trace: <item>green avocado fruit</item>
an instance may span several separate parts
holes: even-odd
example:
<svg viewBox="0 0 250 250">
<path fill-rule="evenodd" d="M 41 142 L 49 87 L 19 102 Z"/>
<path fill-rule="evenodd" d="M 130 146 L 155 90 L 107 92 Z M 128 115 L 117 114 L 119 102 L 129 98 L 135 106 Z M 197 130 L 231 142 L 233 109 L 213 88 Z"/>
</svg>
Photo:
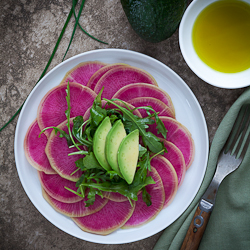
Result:
<svg viewBox="0 0 250 250">
<path fill-rule="evenodd" d="M 107 136 L 106 141 L 106 158 L 109 164 L 114 171 L 115 171 L 120 175 L 121 175 L 118 164 L 118 150 L 121 142 L 124 137 L 126 137 L 126 132 L 123 124 L 121 120 L 117 120 L 119 121 L 116 121 L 110 130 Z"/>
<path fill-rule="evenodd" d="M 118 152 L 118 164 L 122 175 L 128 184 L 131 184 L 133 181 L 137 165 L 139 153 L 139 130 L 137 129 L 130 133 L 125 137 L 123 139 L 119 147 Z"/>
<path fill-rule="evenodd" d="M 101 123 L 98 127 L 94 135 L 93 140 L 93 151 L 96 158 L 99 163 L 104 169 L 108 171 L 112 169 L 111 168 L 107 161 L 105 152 L 106 138 L 112 126 L 110 120 L 111 119 L 107 116 Z"/>
<path fill-rule="evenodd" d="M 160 42 L 172 36 L 172 34 L 176 31 L 184 13 L 187 6 L 187 0 L 121 0 L 121 3 L 129 22 L 136 33 L 142 38 L 147 41 L 155 43 Z"/>
</svg>

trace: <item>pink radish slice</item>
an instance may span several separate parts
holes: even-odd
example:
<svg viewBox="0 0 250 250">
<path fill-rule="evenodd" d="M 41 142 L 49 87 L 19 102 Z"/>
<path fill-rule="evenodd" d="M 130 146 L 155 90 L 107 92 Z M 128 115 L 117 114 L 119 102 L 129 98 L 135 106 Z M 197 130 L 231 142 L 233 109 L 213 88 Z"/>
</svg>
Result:
<svg viewBox="0 0 250 250">
<path fill-rule="evenodd" d="M 66 179 L 76 182 L 80 177 L 82 175 L 82 171 L 78 170 L 77 172 L 72 175 L 71 174 L 76 170 L 77 170 L 75 163 L 77 160 L 84 157 L 84 155 L 74 155 L 68 156 L 69 153 L 77 152 L 78 150 L 75 148 L 69 148 L 67 142 L 65 138 L 60 138 L 58 134 L 57 136 L 54 131 L 55 130 L 53 130 L 48 140 L 45 150 L 46 153 L 52 168 L 61 176 Z M 68 133 L 67 122 L 67 120 L 57 126 L 60 129 Z M 71 118 L 71 127 L 74 126 L 72 122 L 73 118 Z"/>
<path fill-rule="evenodd" d="M 123 202 L 128 200 L 128 198 L 123 195 L 119 193 L 109 192 L 103 192 L 103 196 L 108 199 L 112 201 L 119 202 Z"/>
<path fill-rule="evenodd" d="M 100 196 L 96 195 L 96 199 L 93 205 L 88 206 L 90 207 L 85 207 L 85 203 L 84 201 L 88 198 L 84 198 L 83 200 L 73 203 L 67 203 L 61 202 L 55 199 L 48 195 L 44 189 L 42 189 L 42 193 L 45 200 L 57 211 L 67 216 L 72 217 L 78 217 L 87 216 L 95 213 L 102 209 L 106 204 L 109 200 L 105 198 L 101 198 Z"/>
<path fill-rule="evenodd" d="M 65 112 L 67 109 L 66 94 L 67 84 L 63 84 L 57 86 L 48 92 L 43 98 L 39 105 L 37 119 L 39 126 L 41 130 L 47 127 L 54 126 L 58 125 L 66 119 Z M 76 83 L 70 83 L 70 97 L 71 113 L 71 117 L 73 117 L 84 114 L 88 108 L 92 105 L 96 95 L 92 90 L 86 87 Z M 48 137 L 52 129 L 44 131 L 47 137 Z"/>
<path fill-rule="evenodd" d="M 39 179 L 44 190 L 53 198 L 59 201 L 66 203 L 72 203 L 77 202 L 83 199 L 83 198 L 66 189 L 65 187 L 67 187 L 71 189 L 76 192 L 77 192 L 77 190 L 76 183 L 63 178 L 60 175 L 56 174 L 52 175 L 48 175 L 42 172 L 38 172 Z"/>
<path fill-rule="evenodd" d="M 110 200 L 117 202 L 122 202 L 128 200 L 128 198 L 127 197 L 122 195 L 123 194 L 112 192 L 103 192 L 103 195 L 104 197 L 109 199 Z M 138 196 L 141 192 L 141 189 L 138 193 Z"/>
<path fill-rule="evenodd" d="M 160 155 L 158 155 L 151 160 L 151 166 L 155 168 L 160 176 L 164 187 L 165 195 L 165 200 L 163 208 L 167 207 L 172 201 L 174 198 L 176 194 L 178 187 L 178 180 L 176 172 L 174 168 L 170 162 L 164 157 Z"/>
<path fill-rule="evenodd" d="M 121 227 L 122 227 L 131 216 L 134 210 L 135 206 L 132 207 L 129 202 L 129 201 L 120 202 L 116 202 L 112 201 L 109 200 L 105 206 L 99 211 L 94 214 L 89 215 L 84 217 L 72 218 L 75 223 L 84 231 L 96 234 L 105 235 L 109 234 Z"/>
<path fill-rule="evenodd" d="M 52 169 L 52 168 L 47 157 L 45 153 L 45 149 L 47 142 L 47 138 L 43 133 L 39 139 L 39 135 L 41 131 L 39 127 L 36 118 L 29 127 L 26 133 L 26 135 L 24 141 L 24 150 L 26 158 L 31 165 L 35 168 L 40 171 L 42 171 L 48 174 L 54 174 L 56 173 L 54 169 Z"/>
<path fill-rule="evenodd" d="M 172 118 L 161 116 L 163 117 L 159 117 L 162 121 L 168 132 L 167 133 L 167 141 L 169 141 L 179 148 L 183 155 L 185 160 L 186 168 L 188 169 L 191 165 L 193 161 L 194 157 L 195 148 L 191 133 L 188 130 L 188 129 L 176 120 Z M 152 124 L 154 125 L 149 125 L 149 127 L 147 131 L 149 131 L 158 136 L 162 138 L 162 134 L 157 134 L 156 124 Z"/>
<path fill-rule="evenodd" d="M 155 168 L 152 167 L 151 170 L 152 170 L 149 174 L 153 178 L 156 183 L 154 184 L 147 185 L 146 188 L 147 191 L 151 197 L 152 204 L 148 207 L 142 198 L 142 193 L 138 195 L 138 201 L 136 201 L 136 205 L 133 214 L 130 218 L 124 225 L 122 228 L 124 229 L 133 227 L 140 226 L 154 219 L 162 209 L 164 204 L 165 198 L 165 194 L 163 184 L 160 176 L 157 172 Z"/>
<path fill-rule="evenodd" d="M 101 68 L 105 66 L 106 66 L 106 64 L 98 61 L 87 61 L 89 62 L 84 62 L 77 65 L 74 68 L 67 72 L 65 76 L 61 82 L 61 84 L 68 83 L 68 81 L 71 82 L 75 82 L 80 84 L 84 86 L 86 86 L 88 82 L 95 72 L 96 72 Z"/>
<path fill-rule="evenodd" d="M 95 87 L 94 90 L 98 94 L 103 87 L 104 87 L 103 94 L 102 92 L 102 97 L 109 99 L 111 99 L 114 94 L 121 88 L 129 84 L 131 84 L 141 82 L 152 85 L 152 84 L 158 86 L 157 83 L 153 77 L 145 71 L 138 68 L 133 67 L 129 66 L 120 66 L 110 70 L 103 75 L 98 82 Z"/>
<path fill-rule="evenodd" d="M 88 82 L 87 87 L 91 88 L 93 91 L 95 87 L 100 78 L 108 71 L 114 68 L 119 66 L 123 66 L 127 64 L 117 63 L 115 64 L 111 64 L 103 67 L 94 73 Z"/>
<path fill-rule="evenodd" d="M 128 107 L 132 110 L 136 107 L 126 102 L 123 103 L 118 101 L 113 101 L 122 107 L 126 108 L 127 110 L 128 108 Z M 106 106 L 106 108 L 115 109 L 118 107 L 113 104 L 110 104 Z M 140 112 L 139 110 L 135 110 L 134 109 L 133 114 L 139 116 L 137 117 L 142 117 Z"/>
<path fill-rule="evenodd" d="M 173 166 L 176 172 L 178 179 L 178 187 L 180 187 L 184 179 L 186 171 L 186 167 L 185 160 L 182 153 L 181 152 L 174 144 L 164 139 L 162 139 L 163 143 L 167 150 L 167 153 L 163 153 L 165 154 L 163 155 Z"/>
<path fill-rule="evenodd" d="M 174 116 L 175 116 L 175 112 L 174 107 L 172 101 L 170 97 L 165 91 L 154 85 L 150 84 L 141 83 L 137 83 L 135 84 L 131 84 L 123 87 L 116 92 L 112 97 L 113 98 L 117 98 L 123 100 L 127 102 L 135 98 L 144 97 L 152 97 L 157 99 L 161 101 L 167 105 L 171 110 Z"/>
<path fill-rule="evenodd" d="M 125 102 L 123 103 L 116 101 L 114 102 L 121 106 L 126 108 L 127 110 L 127 107 L 123 104 L 125 103 L 131 110 L 135 108 L 134 106 L 130 104 Z M 106 107 L 105 105 L 106 103 L 106 101 L 102 100 L 102 107 L 104 107 L 104 105 L 106 110 L 107 109 L 109 108 L 113 109 L 117 108 L 116 106 L 112 104 L 108 105 L 106 105 Z M 90 107 L 85 113 L 83 116 L 84 121 L 88 120 L 90 116 L 90 109 L 93 107 Z M 139 116 L 137 117 L 142 117 L 140 111 L 136 110 L 135 110 L 134 109 L 133 114 Z"/>
<path fill-rule="evenodd" d="M 129 100 L 128 103 L 129 103 L 136 107 L 140 107 L 145 106 L 143 107 L 150 106 L 157 112 L 159 112 L 158 116 L 165 116 L 175 118 L 173 111 L 164 103 L 161 101 L 155 98 L 151 97 L 139 97 Z M 149 116 L 148 115 L 145 109 L 138 109 L 143 117 Z M 153 113 L 151 112 L 150 112 L 151 114 Z"/>
</svg>

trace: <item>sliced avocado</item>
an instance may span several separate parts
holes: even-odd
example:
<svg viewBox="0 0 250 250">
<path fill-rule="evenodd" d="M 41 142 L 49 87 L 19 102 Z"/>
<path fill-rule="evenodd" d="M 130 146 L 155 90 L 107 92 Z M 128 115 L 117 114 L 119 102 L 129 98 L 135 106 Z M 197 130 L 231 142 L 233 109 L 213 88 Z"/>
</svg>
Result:
<svg viewBox="0 0 250 250">
<path fill-rule="evenodd" d="M 118 163 L 121 173 L 128 184 L 131 184 L 133 181 L 137 165 L 139 152 L 139 130 L 137 129 L 128 134 L 125 138 L 124 137 L 119 147 L 118 152 Z"/>
<path fill-rule="evenodd" d="M 105 154 L 105 148 L 106 138 L 108 133 L 112 126 L 109 117 L 106 117 L 101 123 L 98 127 L 94 135 L 93 142 L 93 151 L 96 158 L 99 163 L 102 167 L 108 171 L 109 170 L 111 170 L 111 168 L 108 163 Z"/>
<path fill-rule="evenodd" d="M 126 132 L 124 128 L 124 126 L 121 120 L 117 120 L 119 121 L 116 121 L 112 128 L 110 130 L 107 136 L 106 143 L 106 158 L 108 162 L 112 169 L 118 173 L 120 175 L 121 173 L 118 166 L 118 150 L 121 142 L 124 137 L 126 137 Z"/>
</svg>

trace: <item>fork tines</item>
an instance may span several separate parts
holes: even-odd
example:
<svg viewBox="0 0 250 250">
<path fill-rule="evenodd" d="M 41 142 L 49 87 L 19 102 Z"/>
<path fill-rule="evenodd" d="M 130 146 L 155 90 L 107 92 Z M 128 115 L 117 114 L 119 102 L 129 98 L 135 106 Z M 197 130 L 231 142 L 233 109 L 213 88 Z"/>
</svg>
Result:
<svg viewBox="0 0 250 250">
<path fill-rule="evenodd" d="M 224 147 L 224 151 L 234 155 L 236 158 L 239 154 L 239 158 L 243 159 L 246 153 L 250 140 L 249 123 L 250 125 L 250 105 L 243 105 L 236 119 L 227 141 Z"/>
</svg>

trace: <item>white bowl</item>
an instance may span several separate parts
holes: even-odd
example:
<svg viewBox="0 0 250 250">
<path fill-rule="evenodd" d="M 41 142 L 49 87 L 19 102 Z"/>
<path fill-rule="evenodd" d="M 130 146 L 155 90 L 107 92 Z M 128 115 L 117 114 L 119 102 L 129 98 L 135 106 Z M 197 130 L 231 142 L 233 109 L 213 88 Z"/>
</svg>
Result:
<svg viewBox="0 0 250 250">
<path fill-rule="evenodd" d="M 209 5 L 217 0 L 194 0 L 188 7 L 185 12 L 181 21 L 179 31 L 179 38 L 180 48 L 183 56 L 186 62 L 193 72 L 200 78 L 206 82 L 217 87 L 231 89 L 242 88 L 250 85 L 250 68 L 244 71 L 236 73 L 223 73 L 215 70 L 206 65 L 197 55 L 193 46 L 192 39 L 192 31 L 194 23 L 197 17 L 202 10 Z M 250 3 L 250 0 L 244 0 L 244 2 Z"/>
</svg>

